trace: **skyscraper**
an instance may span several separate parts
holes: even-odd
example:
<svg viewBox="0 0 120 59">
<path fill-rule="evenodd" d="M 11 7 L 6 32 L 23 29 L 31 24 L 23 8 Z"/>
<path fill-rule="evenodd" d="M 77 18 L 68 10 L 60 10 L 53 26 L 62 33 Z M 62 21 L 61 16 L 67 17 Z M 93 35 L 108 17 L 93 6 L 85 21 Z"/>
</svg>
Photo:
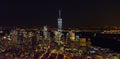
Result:
<svg viewBox="0 0 120 59">
<path fill-rule="evenodd" d="M 46 41 L 48 37 L 46 36 L 48 36 L 47 27 L 48 26 L 44 26 L 43 28 L 43 32 L 44 38 Z"/>
<path fill-rule="evenodd" d="M 62 32 L 62 21 L 61 14 L 61 10 L 59 10 L 59 14 L 58 23 L 58 32 Z"/>
</svg>

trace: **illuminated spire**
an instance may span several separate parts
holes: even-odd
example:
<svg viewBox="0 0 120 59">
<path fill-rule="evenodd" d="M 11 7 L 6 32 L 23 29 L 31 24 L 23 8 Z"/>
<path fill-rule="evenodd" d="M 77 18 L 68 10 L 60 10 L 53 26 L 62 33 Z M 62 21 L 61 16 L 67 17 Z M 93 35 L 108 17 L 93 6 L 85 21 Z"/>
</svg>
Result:
<svg viewBox="0 0 120 59">
<path fill-rule="evenodd" d="M 61 18 L 61 10 L 59 10 L 59 18 Z"/>
</svg>

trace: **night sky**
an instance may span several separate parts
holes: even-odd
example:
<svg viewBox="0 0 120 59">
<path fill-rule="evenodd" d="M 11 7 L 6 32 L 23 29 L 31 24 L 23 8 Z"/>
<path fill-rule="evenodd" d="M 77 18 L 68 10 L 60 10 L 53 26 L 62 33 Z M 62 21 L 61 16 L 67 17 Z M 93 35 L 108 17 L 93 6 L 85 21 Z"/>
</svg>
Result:
<svg viewBox="0 0 120 59">
<path fill-rule="evenodd" d="M 47 0 L 30 0 L 26 1 L 22 0 L 9 1 L 5 0 L 6 1 L 0 1 L 0 26 L 17 26 L 15 25 L 23 26 L 41 26 L 46 25 L 50 26 L 57 27 L 58 11 L 60 8 L 62 12 L 63 26 L 64 27 L 69 27 L 92 26 L 119 26 L 120 24 L 120 3 L 119 1 L 115 1 L 109 0 L 103 1 L 99 0 L 101 1 L 82 0 L 78 1 L 65 1 L 51 0 L 45 1 Z"/>
</svg>

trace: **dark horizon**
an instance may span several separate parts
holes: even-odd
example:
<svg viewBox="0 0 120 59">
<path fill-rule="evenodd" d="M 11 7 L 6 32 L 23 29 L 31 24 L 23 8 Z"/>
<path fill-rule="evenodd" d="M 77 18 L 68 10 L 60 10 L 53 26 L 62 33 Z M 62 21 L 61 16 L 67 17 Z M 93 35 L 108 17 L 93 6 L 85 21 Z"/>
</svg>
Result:
<svg viewBox="0 0 120 59">
<path fill-rule="evenodd" d="M 118 26 L 120 25 L 119 21 L 120 23 L 120 10 L 120 6 L 119 2 L 115 1 L 109 1 L 111 0 L 105 1 L 73 1 L 54 1 L 56 0 L 48 1 L 34 1 L 31 0 L 27 1 L 2 1 L 1 4 L 0 9 L 1 7 L 0 14 L 0 26 L 17 26 L 15 25 L 22 26 L 42 26 L 46 25 L 50 26 L 57 27 L 58 11 L 60 8 L 62 12 L 63 26 L 64 27 L 73 27 L 88 26 L 103 26 L 101 27 L 108 26 Z"/>
</svg>

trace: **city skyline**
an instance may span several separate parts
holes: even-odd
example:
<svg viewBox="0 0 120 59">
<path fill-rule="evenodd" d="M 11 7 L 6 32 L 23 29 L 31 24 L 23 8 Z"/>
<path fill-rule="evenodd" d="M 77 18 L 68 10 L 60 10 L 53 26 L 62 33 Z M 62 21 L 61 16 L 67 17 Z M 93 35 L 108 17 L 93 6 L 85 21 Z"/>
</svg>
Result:
<svg viewBox="0 0 120 59">
<path fill-rule="evenodd" d="M 112 1 L 80 1 L 54 1 L 56 0 L 50 1 L 33 1 L 29 0 L 31 1 L 2 1 L 1 5 L 0 16 L 0 25 L 3 26 L 8 26 L 6 25 L 13 26 L 17 26 L 15 25 L 22 26 L 42 26 L 46 25 L 50 26 L 57 27 L 58 11 L 60 8 L 62 12 L 63 25 L 63 29 L 65 27 L 71 27 L 90 26 L 119 26 L 120 17 L 119 13 L 120 8 L 118 8 L 120 5 L 118 2 Z"/>
<path fill-rule="evenodd" d="M 120 9 L 120 5 L 119 1 L 106 0 L 102 1 L 103 0 L 98 1 L 84 0 L 75 1 L 55 0 L 47 0 L 49 1 L 43 0 L 44 1 L 38 0 L 21 0 L 7 1 L 4 0 L 0 1 L 0 59 L 51 59 L 112 59 L 120 59 L 120 16 Z"/>
</svg>

